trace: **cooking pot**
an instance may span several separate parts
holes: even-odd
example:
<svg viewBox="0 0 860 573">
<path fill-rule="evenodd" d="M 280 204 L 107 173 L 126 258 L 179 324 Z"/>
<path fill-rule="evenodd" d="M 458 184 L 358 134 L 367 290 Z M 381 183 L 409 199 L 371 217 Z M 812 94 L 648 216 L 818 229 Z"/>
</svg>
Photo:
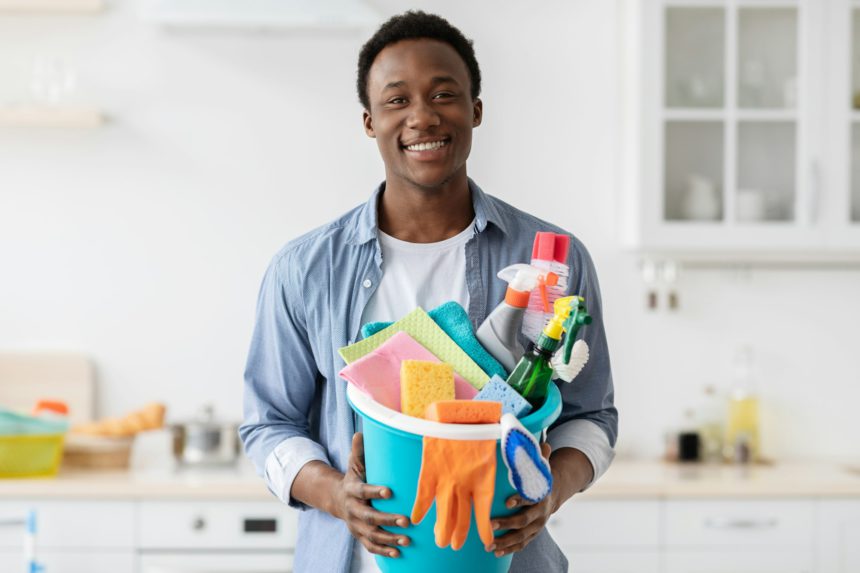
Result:
<svg viewBox="0 0 860 573">
<path fill-rule="evenodd" d="M 189 465 L 230 465 L 236 462 L 240 448 L 238 433 L 238 424 L 219 422 L 216 419 L 213 405 L 206 405 L 196 419 L 183 423 L 175 423 L 170 426 L 173 437 L 173 450 L 174 456 L 179 463 Z"/>
</svg>

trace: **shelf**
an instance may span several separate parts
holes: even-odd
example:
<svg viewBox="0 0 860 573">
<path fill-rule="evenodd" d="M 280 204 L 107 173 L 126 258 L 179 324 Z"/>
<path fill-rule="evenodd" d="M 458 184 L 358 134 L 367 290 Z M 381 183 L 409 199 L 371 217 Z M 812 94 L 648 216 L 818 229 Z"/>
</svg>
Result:
<svg viewBox="0 0 860 573">
<path fill-rule="evenodd" d="M 797 120 L 797 112 L 793 109 L 744 109 L 728 110 L 722 109 L 714 110 L 683 108 L 666 108 L 663 113 L 665 121 L 723 121 L 729 118 L 742 121 L 781 122 Z M 855 113 L 853 118 L 860 121 L 860 113 Z"/>
<path fill-rule="evenodd" d="M 99 12 L 104 9 L 104 0 L 0 0 L 0 14 L 7 13 L 90 13 Z"/>
<path fill-rule="evenodd" d="M 38 127 L 61 128 L 97 128 L 105 123 L 105 116 L 96 108 L 80 106 L 25 106 L 12 106 L 0 107 L 0 127 Z"/>
</svg>

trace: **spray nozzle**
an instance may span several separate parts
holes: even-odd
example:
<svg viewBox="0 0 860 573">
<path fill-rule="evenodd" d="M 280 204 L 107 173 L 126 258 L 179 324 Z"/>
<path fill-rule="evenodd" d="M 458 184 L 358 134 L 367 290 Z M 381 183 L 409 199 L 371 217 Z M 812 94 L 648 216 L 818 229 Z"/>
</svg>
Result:
<svg viewBox="0 0 860 573">
<path fill-rule="evenodd" d="M 505 298 L 509 305 L 524 309 L 528 306 L 529 292 L 539 287 L 545 313 L 550 311 L 546 286 L 556 286 L 559 277 L 553 272 L 541 269 L 528 264 L 521 263 L 508 266 L 500 271 L 497 276 L 509 283 Z"/>
<path fill-rule="evenodd" d="M 564 364 L 569 364 L 575 339 L 579 328 L 592 322 L 592 318 L 587 312 L 584 298 L 579 296 L 574 296 L 569 307 L 570 311 L 562 326 L 567 333 L 567 337 L 565 341 L 563 359 Z"/>
<path fill-rule="evenodd" d="M 590 323 L 592 319 L 586 310 L 583 297 L 574 295 L 557 299 L 554 304 L 554 315 L 543 331 L 545 335 L 556 340 L 560 340 L 563 334 L 567 333 L 564 349 L 564 364 L 569 363 L 573 344 L 578 330 L 581 325 Z"/>
</svg>

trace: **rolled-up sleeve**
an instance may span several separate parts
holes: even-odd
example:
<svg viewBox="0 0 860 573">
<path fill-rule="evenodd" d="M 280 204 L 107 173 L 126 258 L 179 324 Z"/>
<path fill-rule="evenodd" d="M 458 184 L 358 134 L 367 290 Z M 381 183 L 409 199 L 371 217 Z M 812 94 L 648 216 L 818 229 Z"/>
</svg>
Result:
<svg viewBox="0 0 860 573">
<path fill-rule="evenodd" d="M 594 265 L 584 245 L 574 239 L 571 245 L 570 262 L 573 282 L 569 289 L 570 293 L 584 297 L 587 309 L 592 318 L 592 323 L 581 328 L 577 336 L 588 343 L 590 357 L 588 363 L 571 383 L 558 382 L 563 398 L 562 414 L 548 432 L 548 440 L 553 449 L 571 447 L 581 450 L 590 461 L 594 470 L 594 477 L 587 487 L 594 483 L 608 468 L 614 457 L 614 448 L 617 437 L 618 415 L 614 403 L 614 391 L 606 333 L 604 328 L 601 295 Z"/>
<path fill-rule="evenodd" d="M 275 258 L 267 270 L 259 292 L 255 324 L 244 376 L 244 421 L 238 430 L 246 453 L 273 493 L 284 502 L 301 509 L 306 507 L 289 496 L 293 481 L 303 466 L 314 459 L 329 463 L 325 449 L 309 435 L 309 414 L 319 374 L 307 334 L 305 315 L 297 280 L 291 280 L 286 270 L 291 269 L 288 251 Z"/>
</svg>

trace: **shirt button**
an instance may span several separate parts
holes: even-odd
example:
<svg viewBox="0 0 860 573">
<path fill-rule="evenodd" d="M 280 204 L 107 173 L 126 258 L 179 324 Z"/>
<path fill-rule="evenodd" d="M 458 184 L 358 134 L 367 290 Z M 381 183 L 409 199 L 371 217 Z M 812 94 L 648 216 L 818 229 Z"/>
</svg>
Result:
<svg viewBox="0 0 860 573">
<path fill-rule="evenodd" d="M 372 283 L 370 279 L 365 279 L 362 284 L 364 288 L 370 288 L 372 285 Z"/>
</svg>

